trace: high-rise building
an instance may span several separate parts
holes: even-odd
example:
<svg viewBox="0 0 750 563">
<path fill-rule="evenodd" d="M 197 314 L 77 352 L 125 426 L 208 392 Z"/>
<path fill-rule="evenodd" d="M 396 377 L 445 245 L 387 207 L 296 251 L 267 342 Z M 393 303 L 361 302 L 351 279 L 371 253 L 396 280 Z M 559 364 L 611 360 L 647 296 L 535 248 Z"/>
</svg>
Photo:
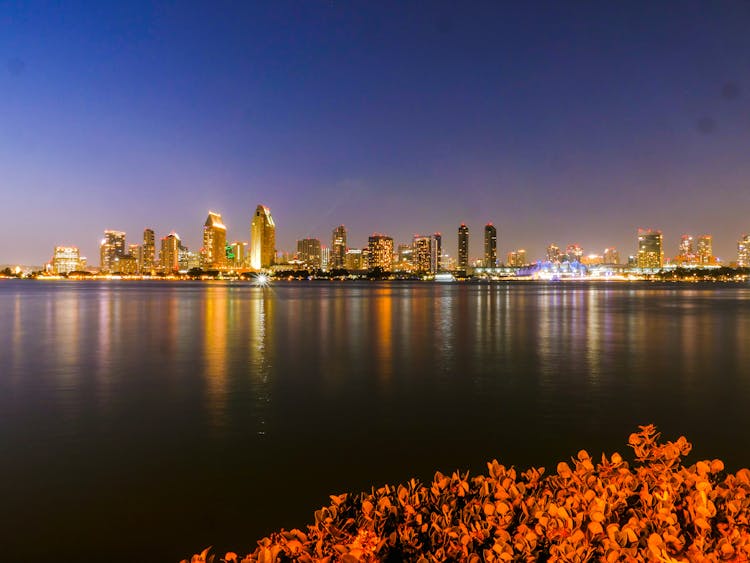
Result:
<svg viewBox="0 0 750 563">
<path fill-rule="evenodd" d="M 178 246 L 178 269 L 181 271 L 187 271 L 200 268 L 202 263 L 202 258 L 200 253 L 191 251 L 180 242 Z"/>
<path fill-rule="evenodd" d="M 393 268 L 393 263 L 394 243 L 392 237 L 380 234 L 372 234 L 368 240 L 368 257 L 369 255 L 368 265 L 369 269 L 378 268 L 385 272 L 390 272 Z"/>
<path fill-rule="evenodd" d="M 143 272 L 147 272 L 149 273 L 155 269 L 155 260 L 156 256 L 155 251 L 155 234 L 153 230 L 149 228 L 145 228 L 143 235 L 143 244 L 142 248 L 143 252 L 141 268 Z"/>
<path fill-rule="evenodd" d="M 432 250 L 431 246 L 432 241 L 430 236 L 424 236 L 414 235 L 412 243 L 413 253 L 412 257 L 413 269 L 415 273 L 425 274 L 431 272 L 432 254 Z"/>
<path fill-rule="evenodd" d="M 226 251 L 226 227 L 223 223 L 222 218 L 220 214 L 209 211 L 208 216 L 203 227 L 203 244 L 200 252 L 202 268 L 210 270 L 221 270 L 226 269 L 227 264 Z"/>
<path fill-rule="evenodd" d="M 484 227 L 484 258 L 483 265 L 487 268 L 493 268 L 497 266 L 497 231 L 491 222 Z"/>
<path fill-rule="evenodd" d="M 698 238 L 697 247 L 697 259 L 700 264 L 709 264 L 714 262 L 712 242 L 712 235 L 703 235 Z"/>
<path fill-rule="evenodd" d="M 333 230 L 332 235 L 330 251 L 330 270 L 341 269 L 345 268 L 345 261 L 347 246 L 347 232 L 344 225 L 340 225 Z"/>
<path fill-rule="evenodd" d="M 619 254 L 615 247 L 609 247 L 604 250 L 603 259 L 605 264 L 613 264 L 611 265 L 619 264 Z"/>
<path fill-rule="evenodd" d="M 274 264 L 275 258 L 275 224 L 268 207 L 262 205 L 258 205 L 251 223 L 250 262 L 251 268 L 257 270 L 264 268 L 269 268 Z"/>
<path fill-rule="evenodd" d="M 313 238 L 306 238 L 297 241 L 297 255 L 299 260 L 309 269 L 321 269 L 322 265 L 321 254 L 321 244 L 319 239 Z"/>
<path fill-rule="evenodd" d="M 555 243 L 551 243 L 546 250 L 546 257 L 547 261 L 554 263 L 560 263 L 562 254 L 559 247 Z"/>
<path fill-rule="evenodd" d="M 469 229 L 463 222 L 458 229 L 458 270 L 464 271 L 468 270 L 469 264 Z"/>
<path fill-rule="evenodd" d="M 431 263 L 431 268 L 433 272 L 439 272 L 443 271 L 442 258 L 442 237 L 440 232 L 432 234 Z"/>
<path fill-rule="evenodd" d="M 136 273 L 140 273 L 142 269 L 143 259 L 143 247 L 139 244 L 129 244 L 128 247 L 128 254 L 134 258 L 136 266 Z"/>
<path fill-rule="evenodd" d="M 246 267 L 247 259 L 247 253 L 248 243 L 239 241 L 233 241 L 228 247 L 229 249 L 227 255 L 227 264 L 234 269 L 241 269 Z"/>
<path fill-rule="evenodd" d="M 366 269 L 365 265 L 363 261 L 362 250 L 360 249 L 348 249 L 345 256 L 345 266 L 346 270 L 351 271 L 355 271 L 362 270 Z"/>
<path fill-rule="evenodd" d="M 526 249 L 519 249 L 508 253 L 507 258 L 507 264 L 511 267 L 521 267 L 527 265 L 526 253 Z"/>
<path fill-rule="evenodd" d="M 55 274 L 62 275 L 81 269 L 80 254 L 78 247 L 55 246 L 52 262 L 52 269 Z"/>
<path fill-rule="evenodd" d="M 637 264 L 639 268 L 649 268 L 654 269 L 662 267 L 664 259 L 663 254 L 663 245 L 662 232 L 657 230 L 645 229 L 638 229 L 638 249 Z"/>
<path fill-rule="evenodd" d="M 100 268 L 102 272 L 113 272 L 117 270 L 119 259 L 126 254 L 125 249 L 126 248 L 125 239 L 126 233 L 121 231 L 105 230 L 103 238 L 100 245 Z"/>
<path fill-rule="evenodd" d="M 576 244 L 571 244 L 566 247 L 566 252 L 565 254 L 569 262 L 578 262 L 580 263 L 583 256 L 583 250 L 580 245 Z"/>
<path fill-rule="evenodd" d="M 328 246 L 323 245 L 321 248 L 321 271 L 327 272 L 331 270 L 330 261 L 331 263 L 331 252 Z"/>
<path fill-rule="evenodd" d="M 738 253 L 738 257 L 737 262 L 739 267 L 744 268 L 750 268 L 750 234 L 744 234 L 738 241 L 737 245 Z"/>
<path fill-rule="evenodd" d="M 680 261 L 687 262 L 693 261 L 695 255 L 694 238 L 692 235 L 687 234 L 683 234 L 681 237 L 678 256 L 680 259 Z"/>
<path fill-rule="evenodd" d="M 179 263 L 181 243 L 180 237 L 173 231 L 161 240 L 160 264 L 163 272 L 169 274 L 178 272 L 180 268 Z"/>
</svg>

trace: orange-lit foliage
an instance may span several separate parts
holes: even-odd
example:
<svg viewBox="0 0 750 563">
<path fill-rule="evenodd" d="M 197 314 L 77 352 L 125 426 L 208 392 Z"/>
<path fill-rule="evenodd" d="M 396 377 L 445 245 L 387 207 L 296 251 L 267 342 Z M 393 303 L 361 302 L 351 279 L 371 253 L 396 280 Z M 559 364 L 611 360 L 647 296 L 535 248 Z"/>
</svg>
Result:
<svg viewBox="0 0 750 563">
<path fill-rule="evenodd" d="M 544 468 L 533 468 L 521 474 L 494 461 L 488 463 L 488 474 L 469 478 L 468 474 L 455 473 L 449 476 L 438 473 L 428 485 L 414 480 L 396 487 L 387 485 L 367 493 L 331 496 L 331 504 L 315 513 L 315 523 L 306 531 L 279 531 L 260 541 L 255 552 L 242 558 L 231 552 L 222 558 L 205 553 L 192 557 L 192 563 L 215 562 L 270 563 L 284 561 L 345 563 L 387 561 L 441 562 L 446 561 L 662 561 L 720 561 L 747 562 L 750 556 L 750 472 L 747 468 L 728 475 L 721 460 L 700 461 L 686 468 L 681 461 L 692 447 L 683 436 L 674 442 L 660 443 L 655 427 L 650 425 L 631 435 L 628 441 L 636 456 L 632 466 L 617 453 L 597 463 L 583 450 L 570 463 L 559 462 L 556 473 L 544 477 Z"/>
</svg>

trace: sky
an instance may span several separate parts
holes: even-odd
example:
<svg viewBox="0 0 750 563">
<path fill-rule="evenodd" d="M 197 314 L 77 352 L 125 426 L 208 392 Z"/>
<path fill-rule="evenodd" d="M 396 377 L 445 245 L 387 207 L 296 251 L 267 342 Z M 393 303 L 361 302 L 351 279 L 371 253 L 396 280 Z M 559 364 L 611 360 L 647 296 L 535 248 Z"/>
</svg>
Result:
<svg viewBox="0 0 750 563">
<path fill-rule="evenodd" d="M 294 251 L 296 239 L 313 236 L 328 244 L 335 225 L 347 225 L 350 247 L 362 247 L 372 232 L 387 233 L 398 242 L 409 242 L 414 234 L 443 233 L 443 248 L 455 257 L 459 224 L 470 226 L 472 258 L 482 254 L 482 226 L 491 221 L 498 229 L 498 255 L 523 247 L 531 258 L 541 257 L 547 244 L 579 243 L 587 254 L 615 245 L 623 257 L 635 252 L 637 227 L 662 229 L 667 256 L 676 255 L 680 234 L 713 234 L 715 254 L 728 261 L 736 258 L 736 240 L 750 229 L 750 4 L 749 0 L 713 2 L 476 2 L 406 1 L 100 2 L 0 2 L 0 263 L 42 264 L 59 244 L 77 245 L 92 265 L 98 265 L 98 245 L 106 228 L 126 231 L 128 243 L 140 243 L 144 227 L 154 228 L 159 238 L 175 230 L 190 249 L 199 250 L 202 226 L 210 209 L 222 214 L 230 240 L 248 240 L 252 214 L 259 203 L 269 206 L 276 222 L 278 251 Z"/>
</svg>

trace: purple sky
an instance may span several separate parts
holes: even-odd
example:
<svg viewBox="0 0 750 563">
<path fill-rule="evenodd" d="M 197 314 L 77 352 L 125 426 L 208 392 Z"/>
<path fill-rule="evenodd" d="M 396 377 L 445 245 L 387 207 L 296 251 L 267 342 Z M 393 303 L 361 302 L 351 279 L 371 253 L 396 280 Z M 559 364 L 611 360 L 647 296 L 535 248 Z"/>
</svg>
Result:
<svg viewBox="0 0 750 563">
<path fill-rule="evenodd" d="M 41 264 L 58 244 L 73 244 L 98 265 L 98 243 L 105 228 L 125 230 L 130 242 L 140 242 L 143 227 L 153 227 L 160 237 L 175 229 L 191 249 L 199 249 L 201 228 L 209 209 L 222 213 L 231 239 L 249 240 L 250 219 L 258 202 L 269 206 L 276 221 L 278 250 L 294 250 L 295 239 L 315 235 L 328 245 L 334 225 L 347 224 L 350 246 L 361 247 L 373 230 L 390 234 L 398 241 L 410 241 L 413 233 L 443 232 L 445 249 L 455 257 L 457 225 L 465 221 L 472 230 L 471 256 L 481 254 L 482 226 L 490 220 L 498 227 L 500 256 L 522 246 L 536 259 L 549 242 L 581 244 L 587 254 L 615 245 L 623 256 L 634 252 L 637 227 L 662 228 L 668 256 L 676 254 L 680 233 L 713 234 L 716 255 L 734 260 L 737 238 L 750 228 L 750 2 L 471 2 L 185 2 L 163 4 L 2 2 L 0 10 L 0 263 Z"/>
</svg>

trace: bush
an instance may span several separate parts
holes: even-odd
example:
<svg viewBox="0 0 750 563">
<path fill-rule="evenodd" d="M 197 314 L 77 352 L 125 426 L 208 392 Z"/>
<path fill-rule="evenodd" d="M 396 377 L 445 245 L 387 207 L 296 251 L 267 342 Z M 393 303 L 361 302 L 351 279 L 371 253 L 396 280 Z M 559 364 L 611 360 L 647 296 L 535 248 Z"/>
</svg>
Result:
<svg viewBox="0 0 750 563">
<path fill-rule="evenodd" d="M 438 474 L 426 485 L 415 480 L 396 487 L 387 485 L 367 493 L 332 495 L 330 505 L 315 512 L 315 523 L 306 531 L 279 531 L 258 542 L 257 550 L 243 558 L 228 552 L 222 559 L 206 551 L 193 557 L 191 562 L 337 562 L 412 561 L 416 562 L 477 561 L 722 561 L 747 562 L 750 557 L 750 471 L 744 468 L 733 474 L 727 473 L 721 460 L 701 461 L 687 467 L 681 463 L 692 447 L 683 436 L 674 442 L 661 443 L 655 427 L 649 424 L 630 436 L 629 443 L 636 457 L 632 466 L 617 453 L 596 463 L 586 451 L 580 451 L 571 463 L 559 462 L 555 473 L 545 476 L 545 468 L 532 468 L 518 475 L 514 468 L 507 468 L 494 460 L 487 464 L 487 474 L 469 478 L 468 473 Z"/>
</svg>

